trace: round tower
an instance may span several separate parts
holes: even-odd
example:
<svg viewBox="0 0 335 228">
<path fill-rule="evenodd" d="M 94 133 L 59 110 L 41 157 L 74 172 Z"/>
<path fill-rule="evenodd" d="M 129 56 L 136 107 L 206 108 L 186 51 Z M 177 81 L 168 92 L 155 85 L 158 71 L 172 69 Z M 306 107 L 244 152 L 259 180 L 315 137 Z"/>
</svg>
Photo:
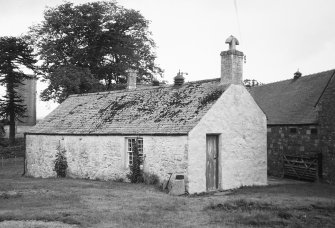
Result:
<svg viewBox="0 0 335 228">
<path fill-rule="evenodd" d="M 26 111 L 25 116 L 27 117 L 22 117 L 19 119 L 23 122 L 18 121 L 17 124 L 18 125 L 28 126 L 32 126 L 36 124 L 36 85 L 37 81 L 36 77 L 31 79 L 27 79 L 23 81 L 23 84 L 20 84 L 17 90 L 18 94 L 22 97 L 23 102 L 22 104 L 26 105 Z"/>
</svg>

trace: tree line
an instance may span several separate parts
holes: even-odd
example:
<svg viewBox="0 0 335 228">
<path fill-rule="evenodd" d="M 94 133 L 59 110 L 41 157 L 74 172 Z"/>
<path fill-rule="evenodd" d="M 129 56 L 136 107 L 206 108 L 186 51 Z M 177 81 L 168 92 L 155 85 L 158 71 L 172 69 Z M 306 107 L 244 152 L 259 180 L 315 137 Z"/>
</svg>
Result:
<svg viewBox="0 0 335 228">
<path fill-rule="evenodd" d="M 138 11 L 120 6 L 116 2 L 100 1 L 77 5 L 67 2 L 56 7 L 46 9 L 43 20 L 37 25 L 30 27 L 29 32 L 19 37 L 0 37 L 0 85 L 6 86 L 6 94 L 0 101 L 0 118 L 9 121 L 10 129 L 10 141 L 14 144 L 15 136 L 15 122 L 20 120 L 24 115 L 26 108 L 22 103 L 22 99 L 19 95 L 17 90 L 19 86 L 26 79 L 39 76 L 44 81 L 48 83 L 48 87 L 41 93 L 41 100 L 46 101 L 53 100 L 59 103 L 63 102 L 69 95 L 74 94 L 111 90 L 115 84 L 125 83 L 127 70 L 132 69 L 138 72 L 138 81 L 150 82 L 155 75 L 162 75 L 163 70 L 155 63 L 156 56 L 154 51 L 155 43 L 151 36 L 149 28 L 150 22 Z M 26 75 L 26 68 L 34 72 L 33 76 Z"/>
</svg>

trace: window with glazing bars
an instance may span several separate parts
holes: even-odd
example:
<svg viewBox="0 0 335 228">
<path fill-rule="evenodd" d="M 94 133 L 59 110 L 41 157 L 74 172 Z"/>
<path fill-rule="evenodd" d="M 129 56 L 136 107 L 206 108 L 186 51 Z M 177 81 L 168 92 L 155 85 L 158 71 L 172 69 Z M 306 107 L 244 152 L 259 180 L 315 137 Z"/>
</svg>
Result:
<svg viewBox="0 0 335 228">
<path fill-rule="evenodd" d="M 138 147 L 139 156 L 142 162 L 143 160 L 143 139 L 141 138 L 128 138 L 127 141 L 127 145 L 128 161 L 128 165 L 132 165 L 133 163 L 133 150 L 135 142 L 137 139 Z"/>
</svg>

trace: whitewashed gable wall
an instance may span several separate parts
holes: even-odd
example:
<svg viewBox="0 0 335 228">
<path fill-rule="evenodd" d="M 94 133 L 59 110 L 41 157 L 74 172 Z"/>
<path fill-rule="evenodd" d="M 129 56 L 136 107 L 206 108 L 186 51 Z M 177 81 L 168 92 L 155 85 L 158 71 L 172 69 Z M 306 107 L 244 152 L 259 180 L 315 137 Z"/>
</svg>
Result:
<svg viewBox="0 0 335 228">
<path fill-rule="evenodd" d="M 191 193 L 206 191 L 206 134 L 219 133 L 219 189 L 228 189 L 235 188 L 246 185 L 265 185 L 267 182 L 267 162 L 266 139 L 266 117 L 245 88 L 240 85 L 231 85 L 223 94 L 195 127 L 189 132 L 189 160 L 188 173 L 189 187 L 188 191 Z"/>
</svg>

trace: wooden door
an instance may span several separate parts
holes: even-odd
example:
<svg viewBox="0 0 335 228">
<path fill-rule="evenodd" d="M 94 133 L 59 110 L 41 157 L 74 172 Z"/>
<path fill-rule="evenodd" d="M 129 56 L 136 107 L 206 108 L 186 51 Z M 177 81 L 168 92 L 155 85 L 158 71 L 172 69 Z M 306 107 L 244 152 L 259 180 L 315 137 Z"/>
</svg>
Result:
<svg viewBox="0 0 335 228">
<path fill-rule="evenodd" d="M 206 154 L 206 187 L 207 191 L 216 190 L 218 187 L 218 154 L 219 156 L 218 149 L 218 135 L 207 135 L 206 138 L 207 151 Z"/>
</svg>

